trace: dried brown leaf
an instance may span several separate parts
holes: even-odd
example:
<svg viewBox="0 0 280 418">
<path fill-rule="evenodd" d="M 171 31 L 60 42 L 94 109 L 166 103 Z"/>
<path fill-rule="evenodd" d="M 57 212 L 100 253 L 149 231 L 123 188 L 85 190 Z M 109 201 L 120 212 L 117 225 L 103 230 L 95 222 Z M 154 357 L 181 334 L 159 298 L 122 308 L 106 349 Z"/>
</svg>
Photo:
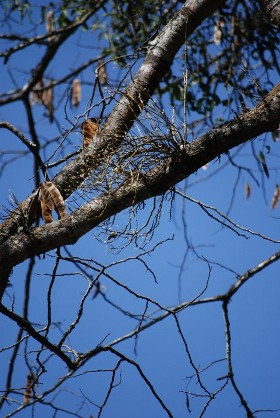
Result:
<svg viewBox="0 0 280 418">
<path fill-rule="evenodd" d="M 60 192 L 56 186 L 51 182 L 47 182 L 49 187 L 49 193 L 53 202 L 54 202 L 55 209 L 59 217 L 59 218 L 63 218 L 66 216 L 67 216 L 65 205 L 63 198 Z"/>
<path fill-rule="evenodd" d="M 271 205 L 272 209 L 276 209 L 278 205 L 280 198 L 280 188 L 278 184 L 275 186 L 274 193 L 272 199 Z"/>
<path fill-rule="evenodd" d="M 249 199 L 251 195 L 251 187 L 249 183 L 246 183 L 245 188 L 245 195 L 247 199 Z"/>
<path fill-rule="evenodd" d="M 213 39 L 215 44 L 218 45 L 221 43 L 222 37 L 222 27 L 224 26 L 224 22 L 222 20 L 218 20 L 215 25 L 214 30 L 214 35 Z"/>
<path fill-rule="evenodd" d="M 30 401 L 31 396 L 32 392 L 32 387 L 34 383 L 35 379 L 35 377 L 33 373 L 32 372 L 27 375 L 26 386 L 24 394 L 24 404 L 28 404 Z"/>
<path fill-rule="evenodd" d="M 41 201 L 41 207 L 42 217 L 45 223 L 45 224 L 53 222 L 54 219 L 53 219 L 51 210 L 49 208 L 42 199 Z"/>
<path fill-rule="evenodd" d="M 72 105 L 75 107 L 77 107 L 79 104 L 81 100 L 81 83 L 79 79 L 74 79 L 72 85 L 71 95 L 72 97 Z"/>
<path fill-rule="evenodd" d="M 104 85 L 108 83 L 108 78 L 106 70 L 106 67 L 102 60 L 99 60 L 98 63 L 98 70 L 97 72 L 99 81 L 101 85 Z"/>
<path fill-rule="evenodd" d="M 41 194 L 41 202 L 43 201 L 45 205 L 49 208 L 50 212 L 54 210 L 54 203 L 49 191 L 50 188 L 52 184 L 52 182 L 43 182 L 40 188 Z"/>
<path fill-rule="evenodd" d="M 46 15 L 46 29 L 47 33 L 53 32 L 54 30 L 54 16 L 53 11 L 49 11 Z"/>
<path fill-rule="evenodd" d="M 37 82 L 33 89 L 31 93 L 31 105 L 38 104 L 43 104 L 43 96 L 44 92 L 42 91 L 35 91 L 37 90 L 41 90 L 45 88 L 45 84 L 43 79 L 41 79 L 41 80 Z"/>
<path fill-rule="evenodd" d="M 99 132 L 99 126 L 98 122 L 96 118 L 89 118 L 84 121 L 81 126 L 81 129 L 83 137 L 83 148 L 85 148 L 89 146 L 93 141 Z"/>
</svg>

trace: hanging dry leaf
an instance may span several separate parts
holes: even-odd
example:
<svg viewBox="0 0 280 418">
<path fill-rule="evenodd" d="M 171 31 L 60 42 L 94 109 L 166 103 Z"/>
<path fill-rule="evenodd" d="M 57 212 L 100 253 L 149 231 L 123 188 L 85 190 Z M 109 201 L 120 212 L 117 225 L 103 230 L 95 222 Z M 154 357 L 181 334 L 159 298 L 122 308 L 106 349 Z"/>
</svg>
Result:
<svg viewBox="0 0 280 418">
<path fill-rule="evenodd" d="M 41 207 L 42 217 L 45 223 L 45 224 L 50 223 L 54 221 L 51 210 L 49 208 L 43 200 L 41 200 Z"/>
<path fill-rule="evenodd" d="M 49 191 L 50 187 L 52 184 L 52 182 L 43 182 L 40 189 L 41 191 L 41 201 L 43 201 L 48 207 L 52 212 L 54 209 L 54 203 L 52 199 Z"/>
<path fill-rule="evenodd" d="M 50 80 L 47 88 L 44 90 L 42 99 L 43 103 L 48 111 L 48 114 L 50 122 L 52 123 L 53 121 L 54 108 L 53 103 L 53 82 L 54 81 Z"/>
<path fill-rule="evenodd" d="M 45 88 L 44 80 L 42 78 L 41 80 L 37 82 L 33 89 L 31 93 L 31 105 L 38 104 L 43 104 L 43 96 L 44 92 L 45 91 L 41 90 Z M 38 90 L 40 91 L 37 91 Z"/>
<path fill-rule="evenodd" d="M 218 20 L 215 25 L 214 30 L 214 35 L 213 39 L 215 44 L 218 45 L 221 43 L 222 35 L 222 27 L 224 26 L 224 22 L 222 20 Z"/>
<path fill-rule="evenodd" d="M 29 206 L 28 213 L 28 218 L 31 223 L 31 224 L 37 219 L 41 216 L 41 208 L 39 200 L 39 193 L 37 192 L 35 196 L 32 199 Z"/>
<path fill-rule="evenodd" d="M 280 198 L 280 188 L 278 184 L 275 187 L 273 196 L 271 204 L 272 209 L 276 209 L 278 205 Z"/>
<path fill-rule="evenodd" d="M 249 199 L 251 195 L 251 187 L 249 183 L 246 183 L 245 188 L 245 195 L 247 199 Z"/>
<path fill-rule="evenodd" d="M 33 373 L 32 372 L 27 375 L 27 377 L 26 386 L 24 394 L 24 404 L 28 404 L 30 401 L 31 396 L 32 392 L 32 387 L 34 383 L 35 379 L 35 377 Z"/>
<path fill-rule="evenodd" d="M 108 237 L 107 240 L 107 242 L 117 237 L 118 235 L 119 234 L 115 231 L 112 231 Z"/>
<path fill-rule="evenodd" d="M 108 78 L 105 65 L 102 60 L 99 60 L 98 63 L 98 68 L 97 72 L 99 81 L 101 85 L 104 85 L 108 83 Z"/>
<path fill-rule="evenodd" d="M 46 86 L 45 82 L 42 78 L 34 87 L 31 94 L 31 105 L 37 104 L 39 105 L 43 104 L 47 109 L 50 122 L 53 122 L 54 107 L 53 106 L 53 82 L 54 81 L 50 80 L 48 86 Z"/>
<path fill-rule="evenodd" d="M 77 107 L 79 104 L 81 100 L 81 83 L 79 79 L 74 79 L 72 85 L 71 93 L 72 101 L 72 105 L 75 107 Z"/>
<path fill-rule="evenodd" d="M 41 195 L 41 204 L 42 216 L 45 223 L 49 223 L 53 222 L 52 211 L 54 210 L 57 212 L 59 219 L 63 218 L 67 215 L 64 201 L 62 196 L 60 192 L 56 186 L 51 182 L 43 182 L 40 189 Z"/>
<path fill-rule="evenodd" d="M 54 31 L 54 16 L 53 11 L 49 11 L 46 15 L 46 32 L 49 33 Z"/>
<path fill-rule="evenodd" d="M 48 183 L 49 191 L 49 193 L 53 202 L 54 202 L 54 206 L 55 210 L 60 218 L 65 218 L 63 217 L 67 216 L 65 205 L 63 198 L 60 192 L 56 186 L 51 182 L 45 182 Z"/>
<path fill-rule="evenodd" d="M 81 129 L 83 137 L 83 148 L 85 148 L 89 146 L 93 141 L 95 139 L 99 132 L 99 126 L 98 122 L 96 118 L 89 118 L 84 121 L 81 126 Z"/>
</svg>

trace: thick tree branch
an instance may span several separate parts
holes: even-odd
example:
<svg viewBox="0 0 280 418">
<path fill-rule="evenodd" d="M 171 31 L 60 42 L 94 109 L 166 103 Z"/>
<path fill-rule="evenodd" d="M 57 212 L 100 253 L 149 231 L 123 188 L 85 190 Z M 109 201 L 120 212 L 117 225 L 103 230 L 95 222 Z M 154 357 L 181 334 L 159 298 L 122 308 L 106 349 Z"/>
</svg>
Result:
<svg viewBox="0 0 280 418">
<path fill-rule="evenodd" d="M 10 237 L 3 237 L 0 249 L 0 264 L 11 267 L 32 256 L 37 255 L 67 244 L 73 244 L 82 236 L 105 220 L 129 207 L 152 197 L 165 193 L 168 189 L 195 172 L 204 165 L 235 147 L 268 131 L 272 130 L 280 123 L 280 83 L 255 107 L 250 111 L 244 113 L 233 120 L 210 131 L 199 139 L 186 145 L 181 151 L 175 151 L 168 160 L 162 161 L 148 172 L 125 183 L 119 187 L 101 195 L 82 206 L 77 210 L 62 220 L 36 228 L 18 233 Z"/>
<path fill-rule="evenodd" d="M 279 0 L 259 0 L 259 2 L 262 8 L 268 17 L 272 24 L 273 24 L 279 28 L 280 30 L 280 4 Z"/>
<path fill-rule="evenodd" d="M 174 16 L 155 39 L 151 43 L 146 58 L 131 83 L 110 115 L 98 140 L 98 146 L 93 145 L 66 166 L 53 180 L 60 190 L 64 198 L 68 197 L 101 162 L 108 154 L 113 154 L 125 137 L 132 125 L 159 84 L 163 76 L 170 67 L 177 52 L 188 37 L 203 20 L 209 16 L 220 6 L 224 4 L 225 0 L 189 0 Z M 9 236 L 15 232 L 17 228 L 24 223 L 23 214 L 27 216 L 29 206 L 33 196 L 31 195 L 21 204 L 20 211 L 14 212 L 2 228 L 4 235 Z M 37 73 L 42 71 L 38 68 Z"/>
</svg>

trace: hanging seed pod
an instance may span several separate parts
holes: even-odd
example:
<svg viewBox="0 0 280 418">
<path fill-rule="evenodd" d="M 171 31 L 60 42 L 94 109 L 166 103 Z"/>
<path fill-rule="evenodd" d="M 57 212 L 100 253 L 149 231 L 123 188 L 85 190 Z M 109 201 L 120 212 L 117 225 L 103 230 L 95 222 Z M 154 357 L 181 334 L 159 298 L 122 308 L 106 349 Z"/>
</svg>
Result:
<svg viewBox="0 0 280 418">
<path fill-rule="evenodd" d="M 41 207 L 42 217 L 45 223 L 45 224 L 53 222 L 54 220 L 52 216 L 52 213 L 48 206 L 47 206 L 43 200 L 41 200 Z"/>
<path fill-rule="evenodd" d="M 276 209 L 278 205 L 280 198 L 280 188 L 278 184 L 275 187 L 273 196 L 271 204 L 272 209 Z"/>
<path fill-rule="evenodd" d="M 215 44 L 215 45 L 219 45 L 221 43 L 222 37 L 222 29 L 224 25 L 224 22 L 222 20 L 218 20 L 215 25 L 214 30 L 214 35 L 213 40 Z"/>
<path fill-rule="evenodd" d="M 41 90 L 45 88 L 44 80 L 42 79 L 38 81 L 34 87 L 31 93 L 31 105 L 38 104 L 43 104 L 43 97 L 44 91 L 35 91 L 37 90 Z"/>
<path fill-rule="evenodd" d="M 42 99 L 43 103 L 48 111 L 48 116 L 51 123 L 53 122 L 54 107 L 53 104 L 53 82 L 54 81 L 50 80 L 47 88 L 44 90 Z"/>
<path fill-rule="evenodd" d="M 33 373 L 32 372 L 27 375 L 26 386 L 24 394 L 24 404 L 28 404 L 30 401 L 31 396 L 32 392 L 32 387 L 34 383 L 35 379 L 35 377 Z"/>
<path fill-rule="evenodd" d="M 97 72 L 99 81 L 101 85 L 104 85 L 108 83 L 108 78 L 105 65 L 102 60 L 99 60 L 98 63 L 98 68 Z"/>
<path fill-rule="evenodd" d="M 49 193 L 54 204 L 54 208 L 57 213 L 59 217 L 59 219 L 63 218 L 66 216 L 67 216 L 65 205 L 63 198 L 60 192 L 56 186 L 51 182 L 46 182 L 48 185 L 49 189 Z"/>
<path fill-rule="evenodd" d="M 53 11 L 49 11 L 46 15 L 46 32 L 49 33 L 54 31 L 54 16 Z"/>
<path fill-rule="evenodd" d="M 81 129 L 83 137 L 83 148 L 85 148 L 89 146 L 93 141 L 95 139 L 99 132 L 99 126 L 98 122 L 96 118 L 89 118 L 84 121 L 81 126 Z"/>
<path fill-rule="evenodd" d="M 72 101 L 72 105 L 77 108 L 81 100 L 81 83 L 79 79 L 74 79 L 72 85 L 71 93 Z"/>
<path fill-rule="evenodd" d="M 56 186 L 51 182 L 43 182 L 40 188 L 41 200 L 41 204 L 42 216 L 45 223 L 49 223 L 53 222 L 52 211 L 54 210 L 57 212 L 59 219 L 63 218 L 67 215 L 64 201 L 62 196 L 60 192 Z"/>
<path fill-rule="evenodd" d="M 249 183 L 246 183 L 245 188 L 245 193 L 246 199 L 249 199 L 251 195 L 251 187 Z"/>
</svg>

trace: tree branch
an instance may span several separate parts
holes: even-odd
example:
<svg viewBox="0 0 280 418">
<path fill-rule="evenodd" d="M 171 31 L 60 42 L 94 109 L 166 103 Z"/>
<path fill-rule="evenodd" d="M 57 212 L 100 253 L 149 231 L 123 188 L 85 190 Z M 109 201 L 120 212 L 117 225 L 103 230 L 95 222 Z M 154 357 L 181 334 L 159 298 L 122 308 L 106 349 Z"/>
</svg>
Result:
<svg viewBox="0 0 280 418">
<path fill-rule="evenodd" d="M 25 233 L 16 234 L 9 236 L 5 231 L 5 222 L 0 233 L 0 260 L 3 265 L 13 266 L 32 256 L 43 253 L 63 245 L 73 244 L 82 236 L 105 220 L 127 208 L 152 197 L 165 193 L 168 189 L 195 172 L 204 165 L 234 147 L 278 126 L 280 117 L 280 83 L 255 107 L 250 111 L 242 114 L 233 120 L 210 131 L 199 139 L 184 146 L 182 150 L 174 152 L 168 160 L 162 161 L 148 172 L 126 182 L 119 187 L 111 190 L 86 203 L 73 213 L 62 220 L 30 230 Z"/>
<path fill-rule="evenodd" d="M 154 40 L 150 44 L 146 58 L 134 78 L 131 84 L 126 90 L 109 117 L 98 139 L 98 146 L 92 145 L 64 168 L 53 180 L 56 185 L 60 190 L 64 198 L 68 197 L 90 174 L 93 170 L 97 168 L 106 156 L 113 154 L 124 140 L 127 133 L 151 96 L 159 84 L 163 76 L 169 69 L 177 52 L 188 37 L 201 23 L 204 19 L 211 15 L 215 9 L 224 4 L 225 0 L 189 0 L 173 17 Z M 23 222 L 22 212 L 28 217 L 28 208 L 34 195 L 30 195 L 21 205 L 21 210 L 14 212 L 4 226 L 5 235 L 10 236 Z M 29 90 L 34 86 L 39 77 L 35 77 L 28 85 Z M 36 74 L 42 74 L 40 64 L 36 70 Z"/>
<path fill-rule="evenodd" d="M 14 321 L 19 325 L 19 327 L 27 331 L 35 340 L 39 342 L 45 347 L 58 356 L 61 360 L 65 362 L 69 369 L 75 369 L 75 365 L 65 353 L 59 348 L 53 344 L 46 338 L 33 328 L 30 322 L 10 310 L 2 304 L 0 304 L 0 312 Z"/>
</svg>

